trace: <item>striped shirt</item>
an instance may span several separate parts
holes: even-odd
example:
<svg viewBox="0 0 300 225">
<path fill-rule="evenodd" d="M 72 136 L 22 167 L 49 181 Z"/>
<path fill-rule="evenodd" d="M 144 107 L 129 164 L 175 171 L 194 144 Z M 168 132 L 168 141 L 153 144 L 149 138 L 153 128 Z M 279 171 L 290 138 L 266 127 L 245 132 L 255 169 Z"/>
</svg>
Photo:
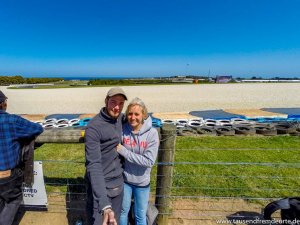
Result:
<svg viewBox="0 0 300 225">
<path fill-rule="evenodd" d="M 22 139 L 31 138 L 40 134 L 43 132 L 42 126 L 36 123 L 31 122 L 19 116 L 12 114 L 7 113 L 0 109 L 0 171 L 2 171 L 15 168 L 19 163 L 21 151 L 21 143 Z"/>
</svg>

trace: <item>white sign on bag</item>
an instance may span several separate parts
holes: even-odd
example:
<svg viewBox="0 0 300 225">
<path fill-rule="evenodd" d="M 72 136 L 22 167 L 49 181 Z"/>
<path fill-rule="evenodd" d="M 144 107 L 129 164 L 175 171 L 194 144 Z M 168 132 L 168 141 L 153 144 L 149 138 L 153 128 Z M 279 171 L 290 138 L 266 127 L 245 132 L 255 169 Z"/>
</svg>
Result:
<svg viewBox="0 0 300 225">
<path fill-rule="evenodd" d="M 32 186 L 26 186 L 24 183 L 22 188 L 23 196 L 23 200 L 22 204 L 25 205 L 35 205 L 44 206 L 48 205 L 47 198 L 46 190 L 45 188 L 43 172 L 42 166 L 42 162 L 40 161 L 34 161 L 34 182 Z"/>
</svg>

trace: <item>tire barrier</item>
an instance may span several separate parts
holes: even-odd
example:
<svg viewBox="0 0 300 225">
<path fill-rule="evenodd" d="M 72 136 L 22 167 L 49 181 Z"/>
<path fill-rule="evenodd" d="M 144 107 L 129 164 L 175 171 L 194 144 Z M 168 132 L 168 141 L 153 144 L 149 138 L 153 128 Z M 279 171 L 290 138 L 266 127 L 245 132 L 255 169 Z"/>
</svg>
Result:
<svg viewBox="0 0 300 225">
<path fill-rule="evenodd" d="M 204 122 L 203 118 L 200 117 L 198 118 L 189 119 L 189 121 L 197 122 L 201 123 L 205 123 Z"/>
<path fill-rule="evenodd" d="M 181 127 L 177 129 L 177 135 L 180 136 L 197 136 L 197 131 L 195 129 L 188 127 Z"/>
<path fill-rule="evenodd" d="M 69 122 L 69 120 L 64 118 L 65 119 L 58 119 L 56 122 L 56 124 L 68 124 Z"/>
<path fill-rule="evenodd" d="M 295 136 L 300 136 L 300 128 L 296 127 L 296 128 L 295 132 L 292 132 L 288 135 Z"/>
<path fill-rule="evenodd" d="M 73 119 L 69 120 L 68 124 L 69 126 L 74 128 L 81 127 L 80 123 L 80 119 L 76 118 L 78 119 Z"/>
<path fill-rule="evenodd" d="M 229 123 L 230 124 L 225 123 L 223 124 L 218 125 L 221 126 L 225 126 L 223 127 L 233 128 L 233 125 Z"/>
<path fill-rule="evenodd" d="M 246 123 L 244 122 L 249 123 L 249 121 L 245 119 L 239 118 L 232 118 L 231 121 L 232 124 L 235 124 Z"/>
<path fill-rule="evenodd" d="M 58 128 L 65 128 L 70 126 L 67 124 L 56 124 L 55 127 Z"/>
<path fill-rule="evenodd" d="M 186 126 L 188 124 L 189 120 L 187 119 L 177 119 L 176 122 L 176 126 Z"/>
<path fill-rule="evenodd" d="M 77 123 L 79 123 L 80 119 L 78 118 L 74 119 L 69 120 L 69 123 L 68 121 L 69 125 Z"/>
<path fill-rule="evenodd" d="M 248 125 L 249 126 L 245 125 L 237 124 L 238 125 L 234 125 L 233 128 L 235 130 L 235 134 L 240 135 L 255 135 L 256 133 L 256 132 L 255 128 L 252 127 Z"/>
<path fill-rule="evenodd" d="M 75 123 L 69 124 L 70 127 L 74 128 L 78 128 L 85 127 L 81 125 L 80 122 Z"/>
<path fill-rule="evenodd" d="M 210 127 L 204 126 L 200 126 L 202 127 L 197 127 L 197 129 L 196 130 L 199 135 L 212 136 L 216 136 L 217 134 L 216 130 Z"/>
<path fill-rule="evenodd" d="M 184 128 L 185 126 L 180 124 L 178 125 L 176 125 L 176 130 L 181 129 L 179 128 Z"/>
<path fill-rule="evenodd" d="M 290 124 L 277 124 L 276 126 L 275 124 L 276 131 L 277 129 L 277 134 L 281 135 L 282 134 L 288 134 L 296 132 L 296 126 L 294 126 Z"/>
<path fill-rule="evenodd" d="M 205 126 L 215 128 L 213 127 L 217 126 L 217 120 L 211 119 L 205 119 L 203 122 Z"/>
<path fill-rule="evenodd" d="M 217 125 L 222 126 L 232 126 L 231 121 L 232 120 L 217 120 Z"/>
<path fill-rule="evenodd" d="M 176 120 L 166 119 L 164 120 L 162 120 L 162 124 L 172 124 L 176 125 Z"/>
<path fill-rule="evenodd" d="M 55 124 L 53 123 L 46 123 L 41 126 L 45 129 L 50 129 L 55 128 Z"/>
<path fill-rule="evenodd" d="M 217 126 L 217 124 L 213 122 L 206 122 L 205 125 L 207 127 L 215 128 L 213 127 Z"/>
<path fill-rule="evenodd" d="M 268 126 L 262 125 L 255 125 L 254 127 L 256 131 L 257 134 L 260 134 L 266 136 L 273 136 L 277 135 L 277 131 L 275 127 Z"/>
<path fill-rule="evenodd" d="M 203 123 L 194 120 L 192 121 L 188 121 L 187 126 L 193 129 L 197 129 L 196 128 L 201 126 L 202 124 Z"/>
<path fill-rule="evenodd" d="M 41 124 L 44 129 L 48 129 L 59 128 L 59 129 L 71 127 L 72 128 L 79 128 L 83 129 L 87 126 L 89 122 L 92 118 L 88 118 L 78 119 L 80 118 L 72 119 L 68 120 L 67 118 L 55 119 L 57 118 L 49 118 L 51 119 L 47 119 L 44 121 L 34 121 L 37 123 Z"/>
<path fill-rule="evenodd" d="M 217 120 L 213 119 L 205 119 L 204 122 L 205 124 L 209 123 L 213 123 L 217 124 Z"/>
<path fill-rule="evenodd" d="M 217 126 L 215 129 L 218 135 L 221 136 L 221 135 L 224 136 L 233 136 L 235 135 L 235 131 L 232 127 L 222 126 Z"/>
<path fill-rule="evenodd" d="M 252 122 L 248 121 L 249 122 L 241 122 L 236 125 L 240 125 L 245 126 L 250 126 L 256 123 Z"/>
<path fill-rule="evenodd" d="M 259 135 L 268 136 L 283 135 L 300 136 L 300 122 L 283 121 L 273 120 L 259 120 L 264 122 L 258 122 L 254 120 L 249 121 L 245 119 L 237 118 L 233 118 L 230 120 L 216 120 L 212 119 L 198 120 L 189 120 L 185 119 L 171 120 L 165 120 L 165 123 L 169 123 L 176 124 L 177 130 L 177 134 L 180 136 L 199 136 L 204 135 L 217 136 L 228 136 L 241 135 L 248 136 Z M 190 129 L 196 130 L 196 134 Z"/>
<path fill-rule="evenodd" d="M 49 118 L 51 119 L 47 119 L 43 122 L 47 124 L 48 123 L 54 123 L 55 124 L 57 120 L 54 118 Z"/>
<path fill-rule="evenodd" d="M 199 117 L 200 118 L 186 119 L 175 119 L 177 120 L 169 119 L 161 120 L 156 118 L 152 118 L 152 127 L 160 127 L 164 124 L 172 124 L 176 125 L 177 135 L 180 136 L 217 136 L 250 135 L 261 135 L 268 136 L 281 135 L 300 136 L 300 122 L 299 118 L 290 118 L 286 119 L 280 118 L 242 118 L 220 119 L 218 120 L 210 118 L 204 120 L 203 118 Z M 81 118 L 70 118 L 61 116 L 60 118 L 49 118 L 42 121 L 33 121 L 40 124 L 41 124 L 45 130 L 52 129 L 80 129 L 84 130 L 92 118 L 88 117 L 80 119 Z"/>
</svg>

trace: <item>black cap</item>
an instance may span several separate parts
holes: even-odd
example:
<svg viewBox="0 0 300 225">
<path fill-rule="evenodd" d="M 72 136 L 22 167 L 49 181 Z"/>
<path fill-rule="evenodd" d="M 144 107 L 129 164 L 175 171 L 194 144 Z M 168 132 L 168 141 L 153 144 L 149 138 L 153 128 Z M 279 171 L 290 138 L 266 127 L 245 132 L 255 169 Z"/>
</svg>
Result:
<svg viewBox="0 0 300 225">
<path fill-rule="evenodd" d="M 0 91 L 0 103 L 4 102 L 7 98 L 1 90 Z"/>
</svg>

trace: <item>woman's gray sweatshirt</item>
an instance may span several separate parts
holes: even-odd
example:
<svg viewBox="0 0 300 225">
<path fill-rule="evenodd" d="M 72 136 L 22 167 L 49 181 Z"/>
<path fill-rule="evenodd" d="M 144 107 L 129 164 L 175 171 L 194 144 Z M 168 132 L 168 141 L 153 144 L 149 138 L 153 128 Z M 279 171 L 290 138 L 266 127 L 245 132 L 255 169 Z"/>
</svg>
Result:
<svg viewBox="0 0 300 225">
<path fill-rule="evenodd" d="M 158 150 L 159 146 L 159 140 L 158 133 L 156 129 L 152 127 L 152 120 L 149 116 L 144 122 L 140 130 L 137 134 L 134 134 L 130 124 L 126 123 L 123 127 L 122 145 L 123 145 L 119 153 L 125 158 L 124 169 L 124 176 L 125 182 L 135 185 L 140 186 L 147 186 L 150 182 L 150 176 L 151 168 L 154 164 L 157 157 Z"/>
</svg>

